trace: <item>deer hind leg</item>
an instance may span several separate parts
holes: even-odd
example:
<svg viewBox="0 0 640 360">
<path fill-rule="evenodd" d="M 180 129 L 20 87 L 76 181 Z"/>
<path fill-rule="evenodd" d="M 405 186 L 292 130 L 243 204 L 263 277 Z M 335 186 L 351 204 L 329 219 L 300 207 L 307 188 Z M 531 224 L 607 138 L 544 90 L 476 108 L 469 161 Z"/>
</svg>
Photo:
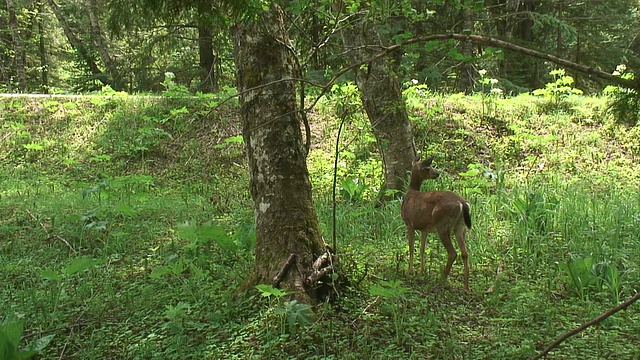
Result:
<svg viewBox="0 0 640 360">
<path fill-rule="evenodd" d="M 413 257 L 414 251 L 415 235 L 415 231 L 412 227 L 407 227 L 407 234 L 409 245 L 409 253 L 408 268 L 408 272 L 409 274 L 413 274 Z"/>
<path fill-rule="evenodd" d="M 462 226 L 457 229 L 455 234 L 458 245 L 460 249 L 463 261 L 464 267 L 464 286 L 465 290 L 469 291 L 469 273 L 468 256 L 468 252 L 465 239 L 466 229 Z"/>
<path fill-rule="evenodd" d="M 450 272 L 452 266 L 457 256 L 455 249 L 451 241 L 451 234 L 449 230 L 445 231 L 438 231 L 439 237 L 447 252 L 448 256 L 448 260 L 446 265 L 444 269 L 444 279 L 446 280 Z"/>
<path fill-rule="evenodd" d="M 425 254 L 425 249 L 427 241 L 428 232 L 426 231 L 421 231 L 421 235 L 420 252 L 420 272 L 424 274 Z"/>
</svg>

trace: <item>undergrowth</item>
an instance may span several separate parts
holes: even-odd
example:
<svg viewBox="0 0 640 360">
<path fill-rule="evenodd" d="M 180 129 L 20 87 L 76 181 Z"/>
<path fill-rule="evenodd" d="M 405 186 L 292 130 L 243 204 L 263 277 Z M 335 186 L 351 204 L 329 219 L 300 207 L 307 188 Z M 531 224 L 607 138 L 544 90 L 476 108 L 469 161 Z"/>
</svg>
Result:
<svg viewBox="0 0 640 360">
<path fill-rule="evenodd" d="M 339 156 L 337 226 L 340 267 L 351 282 L 334 303 L 309 308 L 268 287 L 248 293 L 235 292 L 252 269 L 255 234 L 240 129 L 232 104 L 221 107 L 216 96 L 184 99 L 119 96 L 45 99 L 3 98 L 0 131 L 0 270 L 4 285 L 0 293 L 0 318 L 19 332 L 19 350 L 38 349 L 43 359 L 203 359 L 250 359 L 283 358 L 315 359 L 410 358 L 447 359 L 509 359 L 530 357 L 561 334 L 633 295 L 640 286 L 640 240 L 635 231 L 640 225 L 638 128 L 616 123 L 605 110 L 607 99 L 570 95 L 559 97 L 442 96 L 421 87 L 405 93 L 419 150 L 434 156 L 443 176 L 424 185 L 424 189 L 452 189 L 471 202 L 474 227 L 469 234 L 472 292 L 462 291 L 462 268 L 456 262 L 447 285 L 438 280 L 447 253 L 432 235 L 425 274 L 407 275 L 407 241 L 396 200 L 376 209 L 372 203 L 383 172 L 364 114 L 355 114 L 347 124 Z M 552 353 L 555 358 L 637 358 L 640 348 L 640 314 L 637 304 L 570 339 Z M 308 160 L 322 233 L 329 240 L 333 225 L 331 193 L 334 139 L 340 121 L 330 99 L 322 101 L 310 118 L 315 142 Z"/>
</svg>

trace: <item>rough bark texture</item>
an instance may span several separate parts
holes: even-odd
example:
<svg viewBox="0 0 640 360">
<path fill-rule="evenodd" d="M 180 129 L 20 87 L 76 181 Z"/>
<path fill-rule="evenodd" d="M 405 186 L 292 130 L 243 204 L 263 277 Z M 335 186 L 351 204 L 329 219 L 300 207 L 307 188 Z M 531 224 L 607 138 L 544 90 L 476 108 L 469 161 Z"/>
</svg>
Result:
<svg viewBox="0 0 640 360">
<path fill-rule="evenodd" d="M 18 88 L 20 92 L 24 92 L 27 87 L 25 68 L 26 61 L 25 60 L 25 53 L 22 38 L 21 36 L 16 14 L 14 0 L 6 0 L 7 9 L 9 21 L 9 25 L 11 29 L 13 49 L 14 51 L 14 59 L 13 64 L 15 68 L 17 78 Z"/>
<path fill-rule="evenodd" d="M 47 95 L 49 87 L 48 66 L 46 54 L 45 36 L 42 18 L 42 9 L 43 5 L 41 3 L 39 10 L 39 15 L 37 20 L 39 37 L 38 39 L 39 43 L 38 54 L 39 54 L 41 70 L 41 91 Z"/>
<path fill-rule="evenodd" d="M 238 86 L 240 92 L 241 116 L 249 166 L 250 190 L 255 205 L 256 237 L 256 253 L 254 275 L 244 284 L 248 286 L 260 283 L 271 284 L 273 279 L 280 271 L 291 255 L 295 254 L 295 264 L 283 275 L 280 283 L 282 287 L 295 290 L 299 300 L 306 302 L 315 302 L 314 290 L 305 288 L 304 280 L 310 271 L 314 261 L 324 250 L 312 197 L 300 127 L 300 116 L 297 111 L 294 81 L 280 81 L 293 76 L 293 60 L 285 45 L 289 43 L 283 23 L 283 13 L 277 5 L 272 5 L 269 11 L 256 20 L 237 25 L 232 29 Z"/>
<path fill-rule="evenodd" d="M 92 41 L 96 50 L 99 54 L 101 60 L 109 74 L 112 80 L 111 83 L 112 88 L 119 91 L 124 90 L 124 85 L 118 70 L 117 64 L 110 55 L 106 44 L 104 38 L 98 18 L 97 14 L 98 10 L 98 5 L 96 0 L 87 0 L 86 4 L 91 26 L 90 32 Z"/>
<path fill-rule="evenodd" d="M 218 90 L 217 81 L 215 70 L 216 57 L 213 50 L 212 30 L 206 25 L 202 24 L 198 26 L 198 39 L 199 55 L 200 77 L 201 82 L 198 87 L 199 90 L 205 93 L 210 93 Z"/>
<path fill-rule="evenodd" d="M 472 94 L 474 83 L 474 74 L 476 74 L 472 60 L 466 60 L 460 65 L 458 73 L 459 79 L 459 90 L 466 94 Z M 470 8 L 463 8 L 462 12 L 463 14 L 463 28 L 464 32 L 473 33 L 474 31 L 474 11 Z M 474 44 L 470 41 L 463 41 L 461 44 L 461 48 L 460 52 L 467 57 L 472 58 L 474 57 Z"/>
<path fill-rule="evenodd" d="M 377 58 L 360 67 L 355 69 L 357 85 L 361 93 L 362 102 L 369 119 L 381 153 L 384 167 L 384 185 L 379 197 L 382 202 L 387 199 L 386 190 L 398 190 L 397 195 L 403 190 L 416 153 L 413 135 L 402 94 L 399 80 L 396 74 L 399 68 L 399 62 L 391 56 Z M 365 63 L 374 57 L 379 51 L 377 46 L 383 43 L 375 26 L 367 22 L 365 18 L 360 18 L 355 22 L 353 27 L 343 33 L 344 42 L 350 49 L 349 55 L 353 63 Z"/>
</svg>

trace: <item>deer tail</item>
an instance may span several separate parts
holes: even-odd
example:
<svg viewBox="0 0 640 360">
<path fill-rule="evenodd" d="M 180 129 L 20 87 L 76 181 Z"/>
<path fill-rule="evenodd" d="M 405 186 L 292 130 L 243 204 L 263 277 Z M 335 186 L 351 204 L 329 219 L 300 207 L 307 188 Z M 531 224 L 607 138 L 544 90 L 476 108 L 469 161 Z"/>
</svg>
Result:
<svg viewBox="0 0 640 360">
<path fill-rule="evenodd" d="M 464 221 L 466 225 L 470 230 L 472 226 L 472 224 L 470 211 L 470 207 L 469 203 L 465 202 L 462 202 L 463 212 Z"/>
</svg>

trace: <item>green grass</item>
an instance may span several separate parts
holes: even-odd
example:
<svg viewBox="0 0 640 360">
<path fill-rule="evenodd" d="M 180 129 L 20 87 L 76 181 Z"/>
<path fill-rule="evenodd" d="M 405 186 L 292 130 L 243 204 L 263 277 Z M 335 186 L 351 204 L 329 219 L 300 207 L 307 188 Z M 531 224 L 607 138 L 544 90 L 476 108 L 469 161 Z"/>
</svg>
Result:
<svg viewBox="0 0 640 360">
<path fill-rule="evenodd" d="M 0 246 L 0 318 L 24 321 L 23 347 L 50 334 L 54 336 L 42 352 L 42 359 L 255 359 L 278 358 L 319 359 L 517 359 L 531 357 L 562 334 L 633 295 L 640 286 L 640 240 L 636 230 L 640 225 L 640 174 L 637 168 L 637 129 L 615 124 L 603 110 L 604 99 L 575 97 L 561 111 L 532 96 L 498 100 L 490 115 L 479 97 L 427 95 L 410 108 L 420 150 L 433 154 L 444 176 L 426 183 L 424 189 L 453 189 L 471 201 L 474 226 L 469 235 L 472 292 L 462 291 L 462 266 L 456 262 L 446 285 L 438 278 L 447 253 L 432 234 L 425 274 L 407 275 L 407 240 L 396 200 L 376 209 L 372 201 L 382 173 L 363 118 L 347 124 L 339 174 L 339 202 L 337 206 L 337 242 L 342 271 L 351 282 L 335 302 L 309 310 L 274 293 L 236 292 L 253 267 L 254 228 L 244 157 L 235 139 L 239 128 L 232 109 L 210 113 L 211 99 L 153 101 L 147 98 L 93 98 L 52 101 L 3 100 L 3 118 L 0 127 Z M 552 354 L 557 359 L 608 358 L 637 359 L 640 352 L 640 307 L 636 304 L 561 344 Z M 316 132 L 326 136 L 308 158 L 320 223 L 326 241 L 331 242 L 332 224 L 331 187 L 333 135 L 338 126 L 328 102 L 311 119 Z"/>
</svg>

